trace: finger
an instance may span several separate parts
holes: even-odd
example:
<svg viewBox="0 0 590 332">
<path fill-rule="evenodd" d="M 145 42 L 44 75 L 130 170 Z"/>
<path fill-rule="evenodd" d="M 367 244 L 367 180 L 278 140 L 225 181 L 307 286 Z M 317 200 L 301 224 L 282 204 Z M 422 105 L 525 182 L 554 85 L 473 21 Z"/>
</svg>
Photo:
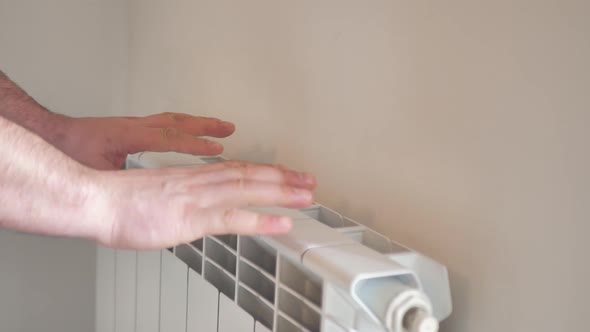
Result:
<svg viewBox="0 0 590 332">
<path fill-rule="evenodd" d="M 129 134 L 128 142 L 130 142 L 127 153 L 134 153 L 146 151 L 167 152 L 171 151 L 199 155 L 217 155 L 223 152 L 223 147 L 221 144 L 201 138 L 195 137 L 173 128 L 151 128 L 143 127 Z"/>
<path fill-rule="evenodd" d="M 198 185 L 237 181 L 260 181 L 269 183 L 282 184 L 302 188 L 313 189 L 316 184 L 316 180 L 313 175 L 302 172 L 298 172 L 285 168 L 281 166 L 264 164 L 258 164 L 243 162 L 227 162 L 225 163 L 220 163 L 224 166 L 214 168 L 211 170 L 204 169 L 199 171 L 198 175 L 194 179 L 194 184 Z"/>
<path fill-rule="evenodd" d="M 313 195 L 311 190 L 280 184 L 275 184 L 257 181 L 247 181 L 240 180 L 202 186 L 198 186 L 199 195 L 195 197 L 196 203 L 203 208 L 224 207 L 238 208 L 252 206 L 279 206 L 295 208 L 301 208 L 306 207 L 313 203 Z"/>
<path fill-rule="evenodd" d="M 222 174 L 228 176 L 227 180 L 248 179 L 257 180 L 263 177 L 267 179 L 267 182 L 279 182 L 280 179 L 285 179 L 285 183 L 307 188 L 314 188 L 317 183 L 316 179 L 312 174 L 296 171 L 285 166 L 277 164 L 266 164 L 232 160 L 223 162 L 205 165 L 201 166 L 200 172 L 204 173 L 225 172 Z"/>
<path fill-rule="evenodd" d="M 192 234 L 198 237 L 209 235 L 229 234 L 250 235 L 274 235 L 286 233 L 292 228 L 292 220 L 285 216 L 265 215 L 249 211 L 234 209 L 210 209 L 206 210 L 201 210 L 193 216 L 187 215 L 190 219 L 190 224 L 192 228 Z"/>
<path fill-rule="evenodd" d="M 226 137 L 232 134 L 235 130 L 234 124 L 213 118 L 193 116 L 188 114 L 176 113 L 162 113 L 137 119 L 141 124 L 148 127 L 157 128 L 174 128 L 194 136 L 208 136 L 220 138 Z"/>
</svg>

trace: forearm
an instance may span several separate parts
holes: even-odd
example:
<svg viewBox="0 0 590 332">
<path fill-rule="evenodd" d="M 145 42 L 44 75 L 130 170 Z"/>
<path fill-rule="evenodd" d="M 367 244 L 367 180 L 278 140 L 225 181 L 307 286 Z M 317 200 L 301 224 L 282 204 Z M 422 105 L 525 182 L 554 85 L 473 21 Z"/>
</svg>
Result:
<svg viewBox="0 0 590 332">
<path fill-rule="evenodd" d="M 60 141 L 64 139 L 66 134 L 66 126 L 69 118 L 65 116 L 51 112 L 38 103 L 6 75 L 0 70 L 0 116 L 1 116 L 35 133 L 48 142 L 54 145 L 59 145 Z"/>
<path fill-rule="evenodd" d="M 94 197 L 96 206 L 100 206 L 99 197 L 95 196 L 89 174 L 93 171 L 80 165 L 37 136 L 0 116 L 0 227 L 19 231 L 58 236 L 70 236 L 92 238 L 96 236 L 96 225 L 89 222 L 95 219 L 90 216 L 89 197 Z"/>
</svg>

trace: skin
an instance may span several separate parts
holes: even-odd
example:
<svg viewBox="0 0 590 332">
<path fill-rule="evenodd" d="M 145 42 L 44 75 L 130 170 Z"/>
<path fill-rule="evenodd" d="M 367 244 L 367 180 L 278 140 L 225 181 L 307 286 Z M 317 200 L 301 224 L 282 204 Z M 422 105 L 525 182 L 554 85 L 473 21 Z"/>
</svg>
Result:
<svg viewBox="0 0 590 332">
<path fill-rule="evenodd" d="M 132 249 L 157 249 L 191 241 L 209 234 L 281 234 L 289 231 L 293 222 L 287 217 L 260 214 L 243 209 L 252 206 L 279 206 L 301 208 L 313 203 L 312 191 L 316 184 L 314 176 L 275 165 L 266 165 L 234 161 L 191 168 L 179 168 L 120 170 L 127 154 L 143 151 L 173 151 L 203 155 L 215 155 L 222 152 L 223 146 L 201 137 L 206 136 L 221 138 L 231 135 L 235 129 L 233 124 L 212 118 L 196 117 L 184 114 L 168 113 L 142 117 L 72 118 L 50 112 L 37 103 L 0 71 L 0 211 L 0 226 L 8 229 L 45 235 L 88 238 L 110 247 Z"/>
</svg>

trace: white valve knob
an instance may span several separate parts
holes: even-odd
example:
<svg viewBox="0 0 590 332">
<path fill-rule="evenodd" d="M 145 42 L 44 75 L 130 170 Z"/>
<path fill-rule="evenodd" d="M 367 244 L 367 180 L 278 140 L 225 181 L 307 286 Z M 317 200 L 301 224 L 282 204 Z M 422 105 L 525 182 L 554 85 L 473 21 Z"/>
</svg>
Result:
<svg viewBox="0 0 590 332">
<path fill-rule="evenodd" d="M 438 332 L 439 326 L 438 320 L 437 320 L 427 312 L 421 309 L 416 308 L 407 312 L 404 318 L 404 328 L 409 332 Z"/>
</svg>

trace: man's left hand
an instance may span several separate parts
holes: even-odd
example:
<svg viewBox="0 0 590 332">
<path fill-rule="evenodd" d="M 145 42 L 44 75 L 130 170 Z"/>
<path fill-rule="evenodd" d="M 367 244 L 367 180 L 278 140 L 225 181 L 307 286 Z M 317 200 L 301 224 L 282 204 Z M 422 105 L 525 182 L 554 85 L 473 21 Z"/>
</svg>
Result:
<svg viewBox="0 0 590 332">
<path fill-rule="evenodd" d="M 128 154 L 146 151 L 166 152 L 171 151 L 199 155 L 217 155 L 223 152 L 223 145 L 201 137 L 206 136 L 220 138 L 227 137 L 234 132 L 235 126 L 231 123 L 214 118 L 199 117 L 185 114 L 173 113 L 164 113 L 143 117 L 66 118 L 61 116 L 61 133 L 54 137 L 51 143 L 68 155 L 82 164 L 97 169 L 107 170 L 120 169 L 123 165 Z"/>
</svg>

